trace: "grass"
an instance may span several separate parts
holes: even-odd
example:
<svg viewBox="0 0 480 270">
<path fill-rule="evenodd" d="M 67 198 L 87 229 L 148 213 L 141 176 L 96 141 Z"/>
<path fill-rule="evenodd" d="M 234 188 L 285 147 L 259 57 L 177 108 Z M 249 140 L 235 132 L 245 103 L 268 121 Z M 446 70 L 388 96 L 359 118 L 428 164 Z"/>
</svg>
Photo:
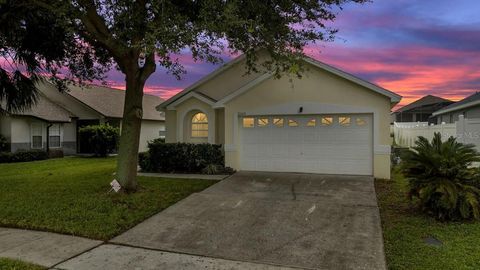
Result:
<svg viewBox="0 0 480 270">
<path fill-rule="evenodd" d="M 0 270 L 41 270 L 48 269 L 41 266 L 36 265 L 16 260 L 4 258 L 0 258 Z"/>
<path fill-rule="evenodd" d="M 376 190 L 381 214 L 387 263 L 389 269 L 480 269 L 480 222 L 452 222 L 446 223 L 438 221 L 421 213 L 411 206 L 406 196 L 408 189 L 406 181 L 398 170 L 393 170 L 392 180 L 376 180 Z M 424 239 L 431 236 L 443 242 L 442 246 L 431 246 L 424 243 Z"/>
<path fill-rule="evenodd" d="M 137 193 L 128 195 L 124 194 L 109 193 L 109 183 L 114 177 L 116 163 L 114 158 L 84 158 L 72 157 L 68 158 L 22 163 L 0 164 L 0 226 L 42 230 L 62 233 L 102 240 L 107 240 L 127 230 L 145 219 L 191 194 L 203 190 L 215 182 L 213 181 L 138 177 L 140 189 Z"/>
</svg>

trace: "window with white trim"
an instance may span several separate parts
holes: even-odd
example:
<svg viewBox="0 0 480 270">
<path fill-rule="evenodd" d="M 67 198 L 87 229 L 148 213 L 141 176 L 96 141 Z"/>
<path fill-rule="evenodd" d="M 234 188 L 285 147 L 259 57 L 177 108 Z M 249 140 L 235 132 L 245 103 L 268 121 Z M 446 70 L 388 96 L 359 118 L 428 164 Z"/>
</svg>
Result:
<svg viewBox="0 0 480 270">
<path fill-rule="evenodd" d="M 43 128 L 42 124 L 38 123 L 32 123 L 31 126 L 31 148 L 34 149 L 39 149 L 43 148 Z"/>
<path fill-rule="evenodd" d="M 202 113 L 197 113 L 192 116 L 191 132 L 191 136 L 194 138 L 207 138 L 208 136 L 208 118 L 207 118 L 206 114 Z"/>
<path fill-rule="evenodd" d="M 49 131 L 49 147 L 52 148 L 60 148 L 61 146 L 61 130 L 60 132 L 61 127 L 60 124 L 54 124 L 50 126 Z"/>
</svg>

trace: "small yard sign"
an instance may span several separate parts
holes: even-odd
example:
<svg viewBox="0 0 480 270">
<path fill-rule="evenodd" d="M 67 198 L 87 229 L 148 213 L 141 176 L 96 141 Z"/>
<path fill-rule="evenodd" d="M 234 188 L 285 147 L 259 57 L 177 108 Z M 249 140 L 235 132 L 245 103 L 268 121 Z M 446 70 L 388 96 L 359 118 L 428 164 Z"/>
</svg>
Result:
<svg viewBox="0 0 480 270">
<path fill-rule="evenodd" d="M 112 190 L 115 190 L 113 191 L 118 192 L 121 188 L 121 186 L 119 182 L 115 179 L 110 183 L 110 184 L 112 188 Z"/>
</svg>

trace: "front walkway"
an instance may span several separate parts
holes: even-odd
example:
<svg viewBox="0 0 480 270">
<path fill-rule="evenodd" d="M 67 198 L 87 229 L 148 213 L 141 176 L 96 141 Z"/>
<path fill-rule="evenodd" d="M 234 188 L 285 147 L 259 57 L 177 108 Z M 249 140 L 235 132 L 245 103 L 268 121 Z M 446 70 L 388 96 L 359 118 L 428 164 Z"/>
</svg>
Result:
<svg viewBox="0 0 480 270">
<path fill-rule="evenodd" d="M 84 238 L 52 233 L 19 229 L 5 228 L 0 228 L 0 258 L 3 257 L 17 259 L 47 267 L 52 267 L 82 253 L 87 251 L 100 245 L 102 241 L 93 240 Z"/>
<path fill-rule="evenodd" d="M 10 258 L 39 265 L 51 269 L 84 270 L 124 270 L 139 269 L 143 270 L 170 269 L 194 270 L 201 269 L 223 269 L 240 270 L 244 269 L 261 270 L 287 270 L 292 269 L 259 264 L 233 261 L 160 251 L 110 244 L 100 241 L 54 233 L 19 229 L 5 228 L 0 227 L 0 258 Z"/>
</svg>

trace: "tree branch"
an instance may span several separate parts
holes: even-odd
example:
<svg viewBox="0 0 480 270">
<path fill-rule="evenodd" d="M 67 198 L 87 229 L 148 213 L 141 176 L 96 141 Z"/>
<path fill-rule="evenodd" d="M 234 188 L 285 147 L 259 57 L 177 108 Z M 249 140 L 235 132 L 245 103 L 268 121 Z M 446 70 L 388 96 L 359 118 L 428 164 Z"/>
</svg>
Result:
<svg viewBox="0 0 480 270">
<path fill-rule="evenodd" d="M 111 53 L 115 60 L 120 66 L 127 64 L 124 57 L 129 49 L 122 45 L 121 41 L 115 39 L 109 30 L 103 18 L 97 13 L 94 2 L 91 0 L 83 0 L 80 1 L 86 10 L 86 14 L 81 15 L 79 19 L 81 20 L 90 36 L 86 37 L 90 39 L 93 38 L 101 45 Z M 84 35 L 86 34 L 82 33 Z"/>
</svg>

